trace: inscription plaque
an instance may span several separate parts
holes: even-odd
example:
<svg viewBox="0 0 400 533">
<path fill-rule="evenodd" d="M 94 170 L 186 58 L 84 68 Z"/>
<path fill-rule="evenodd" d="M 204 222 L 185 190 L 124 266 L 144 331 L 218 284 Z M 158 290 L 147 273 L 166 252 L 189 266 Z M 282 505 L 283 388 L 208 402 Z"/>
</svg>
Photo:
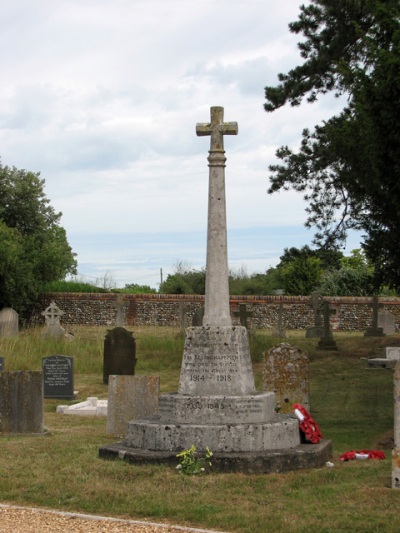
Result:
<svg viewBox="0 0 400 533">
<path fill-rule="evenodd" d="M 75 399 L 74 390 L 73 367 L 73 357 L 58 355 L 54 355 L 42 359 L 42 364 L 44 384 L 44 397 L 48 398 L 71 399 Z"/>
</svg>

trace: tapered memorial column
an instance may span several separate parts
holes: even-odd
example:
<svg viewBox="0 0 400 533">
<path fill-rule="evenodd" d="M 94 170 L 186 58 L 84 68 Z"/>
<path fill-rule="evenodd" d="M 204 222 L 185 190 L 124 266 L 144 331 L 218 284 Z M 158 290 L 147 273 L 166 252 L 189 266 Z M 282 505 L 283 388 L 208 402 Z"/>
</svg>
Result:
<svg viewBox="0 0 400 533">
<path fill-rule="evenodd" d="M 224 107 L 211 107 L 211 123 L 197 123 L 196 132 L 198 136 L 211 136 L 210 147 L 208 159 L 209 165 L 209 190 L 208 213 L 207 248 L 206 271 L 205 306 L 203 326 L 228 326 L 232 324 L 230 314 L 229 301 L 227 237 L 225 182 L 225 164 L 226 160 L 223 141 L 223 135 L 236 135 L 238 131 L 238 126 L 236 122 L 223 123 Z"/>
</svg>

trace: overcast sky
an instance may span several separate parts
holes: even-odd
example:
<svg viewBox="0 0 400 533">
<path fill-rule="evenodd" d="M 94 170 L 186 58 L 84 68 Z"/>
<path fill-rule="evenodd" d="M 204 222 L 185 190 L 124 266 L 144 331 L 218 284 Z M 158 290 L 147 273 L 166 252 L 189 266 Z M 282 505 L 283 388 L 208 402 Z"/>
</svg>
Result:
<svg viewBox="0 0 400 533">
<path fill-rule="evenodd" d="M 268 195 L 268 165 L 276 162 L 275 151 L 280 145 L 298 146 L 303 127 L 312 127 L 341 107 L 331 96 L 313 105 L 304 104 L 299 108 L 286 107 L 269 115 L 264 110 L 264 86 L 277 84 L 277 75 L 300 63 L 296 42 L 300 39 L 290 34 L 287 23 L 297 19 L 301 2 L 294 0 L 3 0 L 0 7 L 2 82 L 0 86 L 0 153 L 2 164 L 39 172 L 46 183 L 45 192 L 55 210 L 63 213 L 61 225 L 66 229 L 69 243 L 77 255 L 79 276 L 90 282 L 109 276 L 121 288 L 128 282 L 158 286 L 161 268 L 165 279 L 179 260 L 198 270 L 205 266 L 207 213 L 209 137 L 196 137 L 196 122 L 209 122 L 211 105 L 225 107 L 225 121 L 238 121 L 239 135 L 225 137 L 229 266 L 235 269 L 245 266 L 248 272 L 262 272 L 277 263 L 285 247 L 310 245 L 313 233 L 304 228 L 305 206 L 299 193 L 291 192 Z M 354 236 L 345 253 L 360 245 Z"/>
</svg>

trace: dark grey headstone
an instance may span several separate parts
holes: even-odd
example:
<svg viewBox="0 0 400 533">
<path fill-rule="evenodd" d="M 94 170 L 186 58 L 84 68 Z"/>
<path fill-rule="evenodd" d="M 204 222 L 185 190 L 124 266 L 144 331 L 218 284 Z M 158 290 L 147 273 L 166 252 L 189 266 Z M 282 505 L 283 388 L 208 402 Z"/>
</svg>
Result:
<svg viewBox="0 0 400 533">
<path fill-rule="evenodd" d="M 0 373 L 0 433 L 13 434 L 17 433 L 26 434 L 40 434 L 44 433 L 44 411 L 43 388 L 43 373 L 40 371 L 6 371 Z"/>
<path fill-rule="evenodd" d="M 103 383 L 108 384 L 109 375 L 135 375 L 136 353 L 136 345 L 133 333 L 122 327 L 117 327 L 109 331 L 105 337 L 104 344 Z"/>
<path fill-rule="evenodd" d="M 74 390 L 73 357 L 61 355 L 54 355 L 42 359 L 42 364 L 44 384 L 44 397 L 48 398 L 71 399 L 75 399 Z"/>
<path fill-rule="evenodd" d="M 0 371 L 3 371 L 4 369 L 4 357 L 0 357 Z"/>
</svg>

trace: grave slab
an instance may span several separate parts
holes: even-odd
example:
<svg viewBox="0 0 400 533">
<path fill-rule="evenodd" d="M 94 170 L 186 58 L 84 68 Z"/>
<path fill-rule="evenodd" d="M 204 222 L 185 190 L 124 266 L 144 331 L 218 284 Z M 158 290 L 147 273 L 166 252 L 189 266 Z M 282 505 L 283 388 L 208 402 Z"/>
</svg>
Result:
<svg viewBox="0 0 400 533">
<path fill-rule="evenodd" d="M 80 402 L 76 404 L 70 405 L 61 405 L 57 406 L 56 412 L 59 414 L 73 415 L 80 416 L 96 416 L 105 417 L 107 416 L 108 400 L 100 400 L 96 397 L 88 397 L 86 401 Z"/>
</svg>

